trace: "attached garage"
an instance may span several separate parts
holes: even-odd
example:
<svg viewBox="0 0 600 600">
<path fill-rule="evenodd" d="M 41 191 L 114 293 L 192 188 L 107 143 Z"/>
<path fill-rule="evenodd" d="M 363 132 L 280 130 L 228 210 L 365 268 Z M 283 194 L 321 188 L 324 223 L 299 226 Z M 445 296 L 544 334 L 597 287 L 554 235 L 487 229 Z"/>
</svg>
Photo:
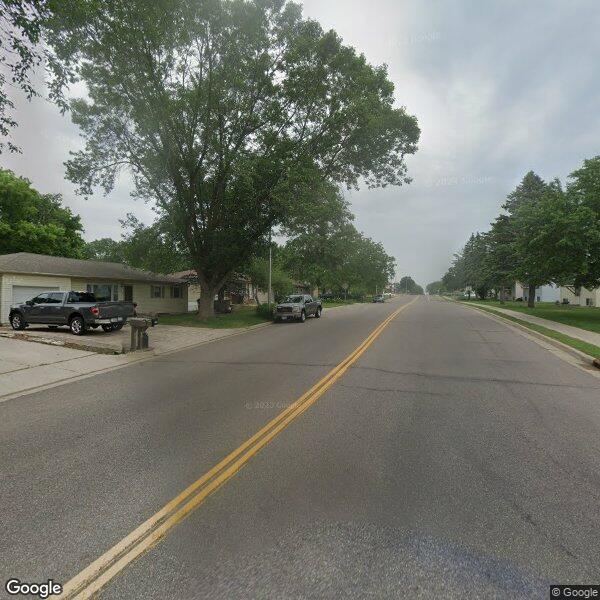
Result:
<svg viewBox="0 0 600 600">
<path fill-rule="evenodd" d="M 45 291 L 58 291 L 60 287 L 56 286 L 52 287 L 13 285 L 12 288 L 12 304 L 21 304 Z"/>
<path fill-rule="evenodd" d="M 188 281 L 167 275 L 157 274 L 130 267 L 122 264 L 69 258 L 21 252 L 19 253 L 0 255 L 0 325 L 7 324 L 11 304 L 20 304 L 45 291 L 88 290 L 108 299 L 134 301 L 140 313 L 185 313 L 188 305 Z"/>
</svg>

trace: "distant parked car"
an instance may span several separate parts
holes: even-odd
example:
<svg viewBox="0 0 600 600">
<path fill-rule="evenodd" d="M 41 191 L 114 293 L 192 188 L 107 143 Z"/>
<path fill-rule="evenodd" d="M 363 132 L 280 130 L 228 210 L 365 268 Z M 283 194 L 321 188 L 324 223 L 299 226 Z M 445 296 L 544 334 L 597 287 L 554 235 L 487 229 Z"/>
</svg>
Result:
<svg viewBox="0 0 600 600">
<path fill-rule="evenodd" d="M 13 329 L 18 330 L 24 329 L 31 324 L 44 324 L 53 329 L 63 326 L 68 326 L 74 335 L 84 335 L 88 327 L 95 328 L 101 327 L 106 332 L 122 329 L 128 318 L 135 315 L 135 304 L 131 302 L 119 301 L 112 301 L 98 302 L 92 293 L 83 291 L 58 292 L 54 291 L 48 291 L 40 294 L 24 303 L 11 306 L 9 316 L 9 321 Z"/>
<path fill-rule="evenodd" d="M 304 294 L 295 294 L 287 297 L 280 303 L 276 305 L 273 315 L 275 322 L 280 322 L 286 320 L 296 320 L 301 322 L 305 322 L 306 318 L 311 315 L 317 318 L 321 318 L 322 308 L 322 304 L 320 300 L 314 300 L 310 295 Z"/>
<path fill-rule="evenodd" d="M 385 299 L 383 295 L 376 295 L 375 297 L 374 295 L 372 302 L 375 303 L 384 303 L 385 301 Z"/>
</svg>

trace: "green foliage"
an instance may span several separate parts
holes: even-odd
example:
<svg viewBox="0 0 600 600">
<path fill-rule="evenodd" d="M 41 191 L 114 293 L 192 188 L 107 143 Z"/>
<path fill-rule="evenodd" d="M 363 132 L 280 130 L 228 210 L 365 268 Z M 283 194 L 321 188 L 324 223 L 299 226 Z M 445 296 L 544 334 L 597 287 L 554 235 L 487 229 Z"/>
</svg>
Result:
<svg viewBox="0 0 600 600">
<path fill-rule="evenodd" d="M 168 221 L 159 219 L 154 224 L 147 226 L 142 223 L 132 214 L 128 214 L 125 220 L 121 221 L 124 231 L 122 240 L 118 241 L 107 238 L 98 239 L 86 244 L 85 252 L 86 258 L 112 262 L 119 262 L 138 268 L 158 273 L 170 273 L 189 269 L 189 258 L 185 249 L 178 243 L 178 239 L 168 229 Z"/>
<path fill-rule="evenodd" d="M 438 295 L 442 294 L 448 290 L 442 280 L 436 281 L 427 284 L 426 289 L 427 293 L 434 295 Z"/>
<path fill-rule="evenodd" d="M 160 323 L 164 325 L 173 325 L 217 329 L 242 328 L 261 324 L 272 319 L 272 314 L 265 315 L 261 313 L 253 306 L 235 305 L 232 312 L 227 314 L 217 314 L 213 316 L 199 319 L 196 313 L 191 313 L 175 315 L 160 315 Z"/>
<path fill-rule="evenodd" d="M 423 294 L 423 290 L 422 286 L 418 285 L 411 276 L 403 276 L 399 282 L 394 283 L 394 289 L 395 293 L 401 293 L 415 295 L 419 295 Z"/>
<path fill-rule="evenodd" d="M 376 289 L 382 290 L 393 276 L 395 262 L 394 258 L 388 255 L 382 245 L 368 238 L 356 230 L 354 226 L 344 215 L 340 215 L 340 219 L 329 222 L 323 220 L 315 222 L 314 227 L 288 241 L 283 249 L 284 265 L 296 281 L 307 283 L 323 291 L 330 290 L 341 296 L 349 294 L 355 297 L 362 297 L 369 292 L 374 293 Z"/>
<path fill-rule="evenodd" d="M 571 201 L 577 208 L 578 215 L 572 219 L 583 224 L 579 231 L 579 250 L 583 258 L 583 266 L 573 279 L 575 286 L 583 286 L 590 289 L 600 286 L 600 155 L 591 159 L 585 160 L 582 167 L 570 174 L 568 179 L 567 192 Z"/>
<path fill-rule="evenodd" d="M 267 319 L 273 318 L 273 305 L 269 305 L 268 303 L 264 303 L 256 305 L 256 312 L 258 316 L 262 318 Z"/>
<path fill-rule="evenodd" d="M 85 244 L 81 235 L 83 230 L 79 216 L 74 215 L 68 208 L 61 206 L 61 195 L 41 194 L 33 188 L 28 180 L 17 176 L 12 171 L 0 169 L 0 254 L 19 252 L 29 252 L 78 258 L 83 256 Z"/>
<path fill-rule="evenodd" d="M 49 98 L 58 104 L 63 112 L 67 107 L 63 94 L 64 87 L 72 74 L 49 47 L 42 43 L 44 24 L 52 15 L 55 6 L 64 0 L 0 0 L 0 137 L 7 137 L 11 129 L 18 124 L 11 114 L 14 104 L 7 96 L 7 86 L 18 87 L 28 100 L 40 94 L 31 83 L 30 76 L 35 69 L 43 65 L 49 90 Z M 9 141 L 0 143 L 0 153 L 7 147 L 11 152 L 19 152 L 19 148 Z M 63 3 L 62 9 L 68 13 L 67 1 Z"/>
<path fill-rule="evenodd" d="M 271 284 L 274 299 L 278 299 L 287 295 L 294 291 L 294 283 L 291 277 L 284 269 L 279 258 L 279 254 L 275 251 L 272 268 L 271 277 Z M 250 278 L 255 287 L 264 291 L 268 291 L 269 267 L 268 259 L 259 257 L 252 260 L 249 265 L 244 271 Z M 257 296 L 254 300 L 259 304 Z"/>
<path fill-rule="evenodd" d="M 443 281 L 449 290 L 458 290 L 471 285 L 482 299 L 491 288 L 497 294 L 512 286 L 516 280 L 531 286 L 539 286 L 550 283 L 562 285 L 571 284 L 593 288 L 600 284 L 600 156 L 584 161 L 583 167 L 570 174 L 566 191 L 557 179 L 547 184 L 533 172 L 527 173 L 520 184 L 508 197 L 503 207 L 507 211 L 495 220 L 489 232 L 472 236 L 461 252 L 457 254 Z M 530 296 L 530 307 L 534 301 Z"/>
<path fill-rule="evenodd" d="M 85 139 L 85 149 L 75 153 L 67 166 L 67 175 L 87 195 L 98 185 L 110 192 L 121 169 L 126 168 L 133 174 L 137 195 L 156 201 L 161 214 L 186 250 L 209 297 L 239 267 L 260 251 L 274 226 L 285 225 L 316 179 L 354 186 L 362 179 L 370 186 L 399 185 L 408 181 L 404 156 L 415 152 L 420 132 L 415 118 L 395 106 L 396 100 L 385 67 L 373 67 L 331 31 L 325 33 L 316 22 L 302 19 L 299 5 L 283 0 L 169 0 L 114 2 L 82 1 L 59 3 L 49 23 L 48 38 L 65 66 L 75 65 L 89 92 L 89 99 L 74 101 L 71 112 Z"/>
<path fill-rule="evenodd" d="M 86 259 L 109 262 L 125 263 L 123 248 L 124 243 L 121 241 L 117 241 L 110 238 L 102 238 L 86 243 L 84 254 Z"/>
</svg>

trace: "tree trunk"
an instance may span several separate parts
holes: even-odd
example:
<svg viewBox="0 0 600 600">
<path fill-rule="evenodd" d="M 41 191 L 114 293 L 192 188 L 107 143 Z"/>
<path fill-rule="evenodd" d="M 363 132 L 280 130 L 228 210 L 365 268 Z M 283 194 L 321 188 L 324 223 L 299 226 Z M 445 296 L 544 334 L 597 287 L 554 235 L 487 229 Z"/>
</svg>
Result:
<svg viewBox="0 0 600 600">
<path fill-rule="evenodd" d="M 222 285 L 218 292 L 218 300 L 219 302 L 223 302 L 224 301 L 225 289 L 225 285 Z"/>
<path fill-rule="evenodd" d="M 216 291 L 215 289 L 208 289 L 208 286 L 202 286 L 200 298 L 198 304 L 198 318 L 202 318 L 211 317 L 215 315 L 214 306 L 214 298 Z"/>
<path fill-rule="evenodd" d="M 535 306 L 535 299 L 536 285 L 534 284 L 529 284 L 528 287 L 528 307 L 530 308 L 534 308 Z"/>
</svg>

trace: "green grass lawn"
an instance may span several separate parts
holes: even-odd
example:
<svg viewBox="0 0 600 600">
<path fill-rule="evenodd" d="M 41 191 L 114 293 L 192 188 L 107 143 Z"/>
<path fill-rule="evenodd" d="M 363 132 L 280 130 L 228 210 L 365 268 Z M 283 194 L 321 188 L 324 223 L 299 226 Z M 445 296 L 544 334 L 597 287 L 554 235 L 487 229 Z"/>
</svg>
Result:
<svg viewBox="0 0 600 600">
<path fill-rule="evenodd" d="M 263 323 L 272 320 L 264 316 L 259 315 L 255 306 L 234 305 L 232 314 L 219 314 L 209 318 L 199 319 L 195 313 L 191 313 L 178 315 L 163 315 L 159 317 L 159 324 L 221 329 L 222 328 L 242 328 Z"/>
<path fill-rule="evenodd" d="M 350 299 L 346 300 L 340 299 L 334 300 L 326 300 L 322 301 L 323 308 L 329 308 L 354 304 L 358 303 L 362 303 L 371 300 L 356 300 Z"/>
<path fill-rule="evenodd" d="M 477 300 L 470 300 L 487 306 L 507 309 L 531 315 L 598 333 L 600 333 L 600 308 L 588 307 L 581 307 L 566 305 L 556 305 L 553 303 L 538 302 L 533 309 L 527 307 L 526 303 L 522 302 L 515 302 L 511 301 L 502 303 L 498 301 L 490 300 L 483 301 Z"/>
</svg>

